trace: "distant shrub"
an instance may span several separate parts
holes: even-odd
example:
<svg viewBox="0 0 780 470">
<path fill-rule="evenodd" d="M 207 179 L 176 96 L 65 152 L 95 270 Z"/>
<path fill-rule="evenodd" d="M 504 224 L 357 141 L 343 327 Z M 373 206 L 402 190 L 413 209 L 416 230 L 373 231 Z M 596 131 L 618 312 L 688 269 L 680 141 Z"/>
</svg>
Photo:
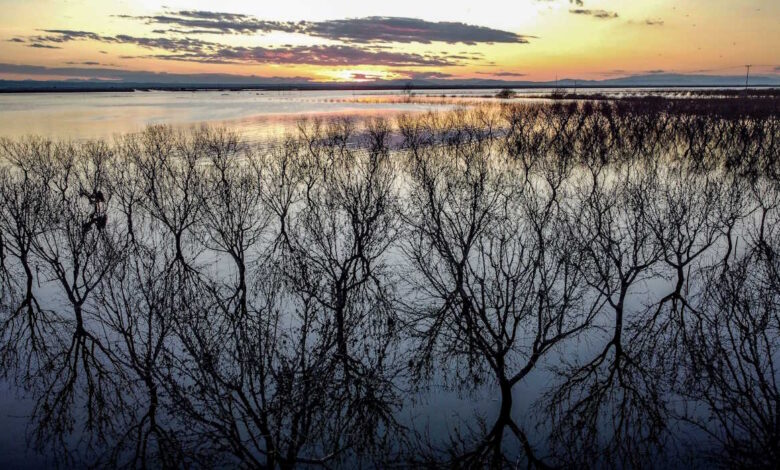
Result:
<svg viewBox="0 0 780 470">
<path fill-rule="evenodd" d="M 513 98 L 516 96 L 516 92 L 514 90 L 510 89 L 502 89 L 502 90 L 498 92 L 495 96 L 496 98 L 503 99 L 508 99 Z"/>
</svg>

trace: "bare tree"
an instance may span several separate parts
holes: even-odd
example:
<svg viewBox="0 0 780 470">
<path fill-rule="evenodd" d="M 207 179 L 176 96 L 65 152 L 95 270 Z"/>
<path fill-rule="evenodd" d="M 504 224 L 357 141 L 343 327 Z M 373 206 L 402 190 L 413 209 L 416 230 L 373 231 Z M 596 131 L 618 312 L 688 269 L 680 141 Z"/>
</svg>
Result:
<svg viewBox="0 0 780 470">
<path fill-rule="evenodd" d="M 441 132 L 447 136 L 447 146 L 420 145 L 416 127 L 404 127 L 404 133 L 412 179 L 405 222 L 411 229 L 404 249 L 410 263 L 415 269 L 410 280 L 418 298 L 410 305 L 413 336 L 419 341 L 418 358 L 411 361 L 418 378 L 431 377 L 433 364 L 440 364 L 454 374 L 456 386 L 478 386 L 486 375 L 498 384 L 501 394 L 501 404 L 495 423 L 471 444 L 466 443 L 459 452 L 450 451 L 451 463 L 467 466 L 488 462 L 493 466 L 503 466 L 513 461 L 503 448 L 506 429 L 519 442 L 528 465 L 545 468 L 547 464 L 537 454 L 530 439 L 512 414 L 512 388 L 531 373 L 544 356 L 561 342 L 586 328 L 597 308 L 598 298 L 587 299 L 576 266 L 580 261 L 577 253 L 566 252 L 564 239 L 558 238 L 561 226 L 557 196 L 563 177 L 556 166 L 538 177 L 526 178 L 517 164 L 492 153 L 491 139 L 482 139 L 447 128 Z"/>
</svg>

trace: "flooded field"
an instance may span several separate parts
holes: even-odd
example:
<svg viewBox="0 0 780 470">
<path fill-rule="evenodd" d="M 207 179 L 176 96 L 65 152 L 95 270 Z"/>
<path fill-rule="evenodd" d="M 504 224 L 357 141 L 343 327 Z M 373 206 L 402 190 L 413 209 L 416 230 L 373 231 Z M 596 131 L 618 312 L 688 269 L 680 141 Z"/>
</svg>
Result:
<svg viewBox="0 0 780 470">
<path fill-rule="evenodd" d="M 0 364 L 9 390 L 0 406 L 9 416 L 0 437 L 4 462 L 75 466 L 288 468 L 297 466 L 471 468 L 709 468 L 714 463 L 770 468 L 779 458 L 777 414 L 780 349 L 780 179 L 778 110 L 775 99 L 662 99 L 597 102 L 519 101 L 506 106 L 403 103 L 403 96 L 330 93 L 265 96 L 256 92 L 209 93 L 197 101 L 182 93 L 95 95 L 78 109 L 78 95 L 58 95 L 44 104 L 24 106 L 33 95 L 10 97 L 17 117 L 73 112 L 69 125 L 18 129 L 0 143 Z M 475 94 L 455 99 L 490 101 Z M 43 137 L 25 138 L 35 128 Z"/>
</svg>

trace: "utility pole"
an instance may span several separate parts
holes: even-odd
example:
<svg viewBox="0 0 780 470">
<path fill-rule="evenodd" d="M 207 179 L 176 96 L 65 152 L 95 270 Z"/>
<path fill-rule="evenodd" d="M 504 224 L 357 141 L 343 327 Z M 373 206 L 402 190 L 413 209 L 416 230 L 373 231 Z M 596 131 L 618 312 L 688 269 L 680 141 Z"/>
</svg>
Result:
<svg viewBox="0 0 780 470">
<path fill-rule="evenodd" d="M 750 69 L 752 65 L 745 65 L 746 69 L 746 75 L 745 90 L 749 89 L 748 88 L 749 80 L 749 75 Z"/>
</svg>

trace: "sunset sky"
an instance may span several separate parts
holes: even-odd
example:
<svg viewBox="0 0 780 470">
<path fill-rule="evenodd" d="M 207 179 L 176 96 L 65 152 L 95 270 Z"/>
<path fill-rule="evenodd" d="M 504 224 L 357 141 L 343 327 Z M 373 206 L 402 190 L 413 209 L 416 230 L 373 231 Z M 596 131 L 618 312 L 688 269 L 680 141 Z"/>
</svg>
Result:
<svg viewBox="0 0 780 470">
<path fill-rule="evenodd" d="M 89 78 L 140 81 L 160 73 L 195 75 L 204 73 L 318 81 L 355 81 L 381 79 L 448 78 L 489 78 L 513 80 L 551 80 L 557 78 L 601 79 L 620 76 L 666 72 L 729 75 L 744 74 L 744 64 L 753 64 L 752 74 L 773 75 L 780 73 L 780 1 L 772 0 L 617 1 L 613 0 L 459 0 L 441 1 L 267 0 L 259 1 L 125 0 L 14 1 L 0 0 L 0 79 L 48 79 Z"/>
</svg>

